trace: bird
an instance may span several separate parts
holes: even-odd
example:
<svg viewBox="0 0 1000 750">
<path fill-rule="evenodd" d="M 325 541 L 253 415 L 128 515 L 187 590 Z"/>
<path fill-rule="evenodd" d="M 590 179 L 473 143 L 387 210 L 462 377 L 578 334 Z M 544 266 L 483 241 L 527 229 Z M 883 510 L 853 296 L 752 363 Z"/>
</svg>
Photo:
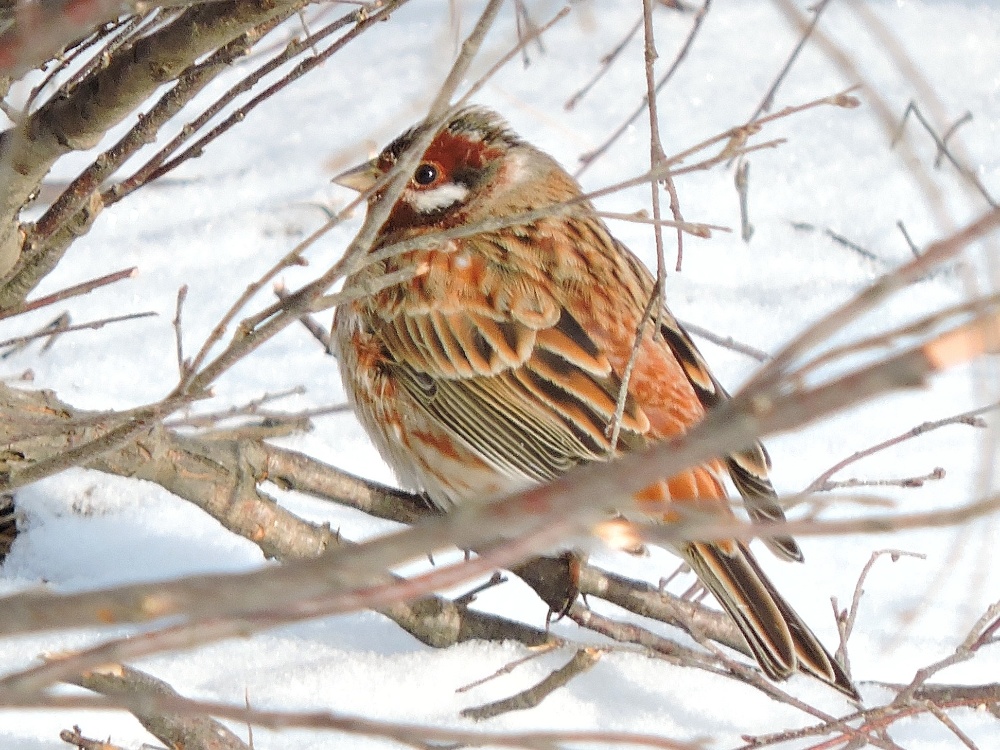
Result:
<svg viewBox="0 0 1000 750">
<path fill-rule="evenodd" d="M 442 512 L 470 503 L 484 503 L 557 478 L 577 465 L 603 461 L 683 434 L 729 396 L 686 331 L 668 309 L 646 310 L 657 283 L 648 268 L 611 233 L 577 183 L 555 159 L 518 136 L 498 113 L 477 104 L 457 109 L 437 131 L 375 237 L 368 261 L 345 280 L 345 286 L 378 290 L 339 305 L 334 316 L 334 343 L 348 400 L 377 449 L 405 487 L 422 493 Z M 804 671 L 856 700 L 859 696 L 848 675 L 769 580 L 744 541 L 685 541 L 674 548 L 734 621 L 764 673 L 776 681 Z M 770 457 L 758 443 L 657 482 L 634 496 L 663 524 L 677 519 L 686 502 L 712 508 L 725 518 L 734 515 L 723 480 L 728 473 L 752 522 L 782 521 L 785 517 L 769 478 Z M 335 183 L 369 195 L 369 209 L 384 199 L 384 178 L 430 125 L 424 122 L 399 135 L 374 158 L 333 178 Z M 791 537 L 776 536 L 764 541 L 780 559 L 802 561 L 801 549 Z M 612 426 L 627 364 L 644 320 L 613 447 Z M 398 253 L 378 251 L 449 230 L 454 236 Z M 532 218 L 504 223 L 504 219 L 529 213 Z"/>
</svg>

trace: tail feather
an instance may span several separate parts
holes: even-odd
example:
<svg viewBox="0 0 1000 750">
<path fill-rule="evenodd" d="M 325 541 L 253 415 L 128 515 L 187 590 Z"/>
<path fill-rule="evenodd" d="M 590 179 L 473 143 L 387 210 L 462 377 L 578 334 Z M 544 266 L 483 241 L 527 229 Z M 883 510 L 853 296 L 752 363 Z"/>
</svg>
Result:
<svg viewBox="0 0 1000 750">
<path fill-rule="evenodd" d="M 727 550 L 720 545 L 705 543 L 690 543 L 681 552 L 699 578 L 733 619 L 764 672 L 772 679 L 783 680 L 799 670 L 808 673 L 855 699 L 859 699 L 859 695 L 847 675 L 798 615 L 776 590 L 745 545 L 739 542 L 729 542 L 733 549 Z"/>
</svg>

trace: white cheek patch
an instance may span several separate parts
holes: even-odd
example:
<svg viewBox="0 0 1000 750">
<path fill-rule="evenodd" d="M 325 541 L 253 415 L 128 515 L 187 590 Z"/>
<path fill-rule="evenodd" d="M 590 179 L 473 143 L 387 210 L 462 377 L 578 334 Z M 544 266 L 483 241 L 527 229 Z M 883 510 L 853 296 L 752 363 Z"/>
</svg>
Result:
<svg viewBox="0 0 1000 750">
<path fill-rule="evenodd" d="M 457 183 L 448 183 L 432 189 L 420 191 L 411 189 L 406 198 L 408 203 L 416 210 L 421 213 L 431 213 L 446 208 L 464 200 L 469 195 L 469 188 Z"/>
</svg>

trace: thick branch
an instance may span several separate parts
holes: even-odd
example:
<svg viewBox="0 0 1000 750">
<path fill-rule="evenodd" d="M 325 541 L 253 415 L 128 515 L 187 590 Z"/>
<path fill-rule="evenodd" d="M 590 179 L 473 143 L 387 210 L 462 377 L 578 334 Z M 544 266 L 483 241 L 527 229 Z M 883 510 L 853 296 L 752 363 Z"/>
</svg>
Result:
<svg viewBox="0 0 1000 750">
<path fill-rule="evenodd" d="M 176 434 L 156 422 L 121 446 L 111 449 L 89 463 L 88 467 L 105 473 L 151 481 L 201 508 L 228 529 L 256 543 L 267 556 L 286 561 L 313 558 L 343 543 L 326 525 L 310 524 L 281 507 L 256 485 L 267 477 L 267 451 L 252 441 L 201 440 Z M 52 393 L 14 390 L 0 383 L 0 440 L 10 448 L 2 457 L 1 470 L 6 473 L 50 459 L 76 444 L 97 440 L 106 428 L 109 415 L 78 410 L 57 400 Z M 551 638 L 543 631 L 491 614 L 480 612 L 441 597 L 430 596 L 413 602 L 392 602 L 378 610 L 427 645 L 445 647 L 472 639 L 515 640 L 535 646 Z M 131 655 L 113 651 L 95 659 L 94 664 L 127 659 Z M 40 675 L 60 674 L 55 662 L 38 669 Z M 111 608 L 104 615 L 115 617 Z"/>
<path fill-rule="evenodd" d="M 243 2 L 223 2 L 198 5 L 188 10 L 164 28 L 136 41 L 129 54 L 114 55 L 107 66 L 97 71 L 65 96 L 53 98 L 16 127 L 0 134 L 0 239 L 0 271 L 7 273 L 18 260 L 22 250 L 17 218 L 22 207 L 57 160 L 67 152 L 95 147 L 109 129 L 126 118 L 161 85 L 174 79 L 197 59 L 229 42 L 252 26 L 264 22 L 282 12 L 289 3 L 252 0 Z M 15 304 L 20 299 L 8 299 L 6 294 L 0 297 L 0 306 Z"/>
<path fill-rule="evenodd" d="M 144 672 L 122 665 L 111 665 L 75 678 L 72 683 L 109 697 L 125 699 L 132 713 L 146 729 L 169 747 L 208 750 L 248 750 L 249 746 L 224 725 L 206 715 L 163 712 L 146 705 L 146 699 L 162 696 L 180 698 L 179 694 L 168 684 Z"/>
</svg>

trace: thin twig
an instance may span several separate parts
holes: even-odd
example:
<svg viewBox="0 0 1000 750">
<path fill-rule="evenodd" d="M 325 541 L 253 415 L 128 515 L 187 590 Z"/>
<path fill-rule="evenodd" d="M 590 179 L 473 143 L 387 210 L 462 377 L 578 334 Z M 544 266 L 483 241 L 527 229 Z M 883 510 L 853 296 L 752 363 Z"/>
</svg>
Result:
<svg viewBox="0 0 1000 750">
<path fill-rule="evenodd" d="M 687 233 L 700 238 L 710 238 L 712 230 L 731 232 L 730 228 L 725 226 L 685 221 L 678 221 L 663 219 L 657 220 L 650 218 L 644 209 L 633 213 L 627 213 L 604 211 L 595 211 L 595 214 L 604 218 L 642 224 L 648 224 L 656 226 L 677 228 Z"/>
<path fill-rule="evenodd" d="M 775 94 L 812 34 L 823 12 L 830 0 L 821 0 L 810 8 L 813 15 L 811 21 L 801 34 L 799 40 L 753 114 L 750 118 L 751 122 L 757 119 L 761 114 L 770 110 L 773 104 Z"/>
<path fill-rule="evenodd" d="M 910 100 L 900 121 L 897 133 L 893 141 L 893 146 L 897 143 L 904 133 L 909 114 L 912 113 L 932 138 L 938 150 L 938 156 L 935 160 L 936 167 L 942 153 L 959 173 L 983 198 L 991 207 L 996 208 L 998 204 L 972 169 L 965 166 L 953 155 L 947 144 L 937 133 L 924 116 L 915 101 Z"/>
<path fill-rule="evenodd" d="M 738 165 L 734 175 L 734 183 L 738 194 L 741 225 L 741 237 L 745 244 L 749 242 L 754 232 L 754 228 L 749 219 L 748 194 L 749 186 L 749 162 L 741 158 L 738 161 Z"/>
<path fill-rule="evenodd" d="M 876 561 L 883 556 L 889 556 L 892 562 L 896 562 L 900 557 L 905 556 L 925 560 L 927 555 L 894 549 L 884 549 L 873 552 L 858 577 L 853 594 L 850 610 L 842 616 L 837 610 L 836 603 L 834 607 L 837 617 L 840 642 L 836 653 L 836 657 L 850 678 L 851 674 L 850 662 L 847 645 L 856 623 L 861 599 L 864 592 L 863 586 Z"/>
<path fill-rule="evenodd" d="M 847 489 L 865 487 L 886 487 L 917 488 L 922 487 L 929 481 L 937 481 L 945 478 L 947 472 L 941 467 L 936 467 L 926 474 L 892 479 L 862 479 L 854 478 L 838 481 L 827 481 L 819 491 L 829 491 L 837 489 Z"/>
<path fill-rule="evenodd" d="M 923 703 L 927 711 L 936 718 L 956 736 L 963 745 L 970 750 L 979 750 L 978 747 L 967 734 L 962 731 L 944 711 L 929 700 L 925 700 Z"/>
<path fill-rule="evenodd" d="M 577 178 L 610 148 L 646 110 L 648 105 L 648 94 L 630 115 L 608 139 L 599 147 L 580 156 L 581 165 L 573 176 Z M 704 0 L 702 7 L 695 15 L 688 36 L 678 52 L 672 64 L 655 85 L 653 97 L 668 83 L 688 53 L 707 13 L 710 8 L 711 0 Z"/>
<path fill-rule="evenodd" d="M 321 343 L 326 353 L 332 356 L 335 356 L 334 340 L 327 328 L 320 324 L 309 312 L 302 314 L 299 318 L 300 321 L 307 330 L 315 339 Z M 283 302 L 289 299 L 290 295 L 283 283 L 277 283 L 273 286 L 273 290 L 278 299 Z"/>
<path fill-rule="evenodd" d="M 954 123 L 943 133 L 941 138 L 942 142 L 946 144 L 953 134 L 964 124 L 972 121 L 973 117 L 971 112 L 966 111 L 966 113 Z M 941 162 L 945 155 L 943 150 L 939 149 L 935 158 L 934 163 L 935 169 L 940 168 Z"/>
<path fill-rule="evenodd" d="M 877 747 L 887 748 L 892 746 L 877 738 L 860 732 L 846 723 L 795 697 L 771 682 L 765 679 L 758 668 L 749 666 L 733 659 L 718 646 L 706 637 L 694 623 L 689 623 L 684 626 L 691 635 L 719 664 L 731 676 L 755 688 L 772 699 L 793 707 L 806 714 L 836 727 L 856 741 L 866 741 Z"/>
<path fill-rule="evenodd" d="M 466 708 L 460 712 L 463 717 L 478 720 L 489 719 L 512 711 L 525 710 L 536 707 L 551 693 L 567 684 L 573 678 L 587 671 L 597 663 L 602 653 L 600 649 L 588 647 L 578 649 L 570 661 L 533 686 L 510 697 L 473 708 Z"/>
<path fill-rule="evenodd" d="M 808 222 L 791 222 L 791 226 L 797 231 L 814 232 L 821 232 L 828 237 L 847 248 L 852 250 L 865 259 L 874 262 L 885 265 L 885 261 L 874 253 L 829 228 L 820 228 Z"/>
<path fill-rule="evenodd" d="M 956 424 L 964 424 L 975 427 L 986 427 L 980 415 L 1000 408 L 1000 402 L 991 404 L 938 420 L 925 422 L 891 438 L 854 453 L 850 456 L 837 463 L 822 473 L 803 490 L 802 495 L 823 490 L 833 476 L 851 464 L 901 443 L 945 426 Z"/>
<path fill-rule="evenodd" d="M 194 713 L 176 713 L 145 705 L 149 699 L 153 701 L 160 697 L 181 699 L 180 695 L 167 683 L 137 669 L 121 665 L 106 665 L 100 668 L 70 679 L 71 683 L 114 699 L 123 700 L 145 729 L 171 748 L 202 748 L 214 750 L 249 750 L 248 746 L 224 725 L 207 715 Z"/>
<path fill-rule="evenodd" d="M 541 36 L 569 14 L 570 6 L 566 6 L 561 9 L 547 22 L 540 27 L 533 25 L 527 33 L 519 34 L 519 41 L 482 76 L 475 82 L 468 89 L 457 101 L 455 106 L 461 106 L 473 96 L 503 67 L 530 43 L 535 40 L 540 40 Z"/>
<path fill-rule="evenodd" d="M 770 359 L 770 354 L 737 340 L 730 336 L 723 337 L 701 326 L 685 321 L 678 321 L 687 332 L 709 341 L 719 346 L 745 355 L 759 362 L 765 362 Z"/>
<path fill-rule="evenodd" d="M 970 243 L 994 231 L 1000 224 L 1000 210 L 994 209 L 981 215 L 945 239 L 934 243 L 919 257 L 899 267 L 867 288 L 864 294 L 857 295 L 802 331 L 756 373 L 744 387 L 744 391 L 756 392 L 759 399 L 781 382 L 781 377 L 796 359 L 818 343 L 824 341 L 895 293 L 957 255 Z"/>
<path fill-rule="evenodd" d="M 156 316 L 159 314 L 152 311 L 147 311 L 119 316 L 115 316 L 59 328 L 57 333 L 64 333 L 85 330 L 95 330 L 110 324 Z M 37 332 L 0 341 L 0 348 L 20 345 L 36 339 L 53 335 L 53 330 L 42 330 Z"/>
<path fill-rule="evenodd" d="M 652 19 L 652 0 L 643 0 L 644 54 L 644 65 L 646 85 L 646 97 L 649 116 L 650 136 L 650 172 L 656 171 L 667 160 L 660 138 L 660 130 L 656 97 L 656 85 L 654 81 L 654 65 L 658 55 L 655 44 Z M 660 316 L 663 305 L 666 270 L 665 266 L 658 182 L 650 182 L 657 263 L 656 274 L 656 292 L 657 298 L 655 330 L 659 330 Z M 669 206 L 674 220 L 678 225 L 684 222 L 675 185 L 671 176 L 668 172 L 662 180 L 670 198 Z M 677 250 L 675 270 L 681 272 L 683 256 L 683 233 L 679 225 L 676 230 Z"/>
<path fill-rule="evenodd" d="M 132 267 L 80 283 L 43 297 L 0 311 L 0 321 L 26 312 L 31 311 L 74 297 L 82 295 L 127 278 L 134 278 L 138 273 L 137 267 Z"/>
<path fill-rule="evenodd" d="M 188 290 L 188 286 L 183 283 L 178 290 L 176 300 L 176 310 L 173 325 L 175 333 L 177 363 L 178 367 L 179 377 L 184 378 L 186 374 L 189 363 L 185 361 L 183 354 L 182 313 L 183 306 L 187 296 Z"/>
<path fill-rule="evenodd" d="M 908 232 L 902 220 L 897 221 L 897 225 L 913 255 L 915 258 L 919 258 L 921 253 L 919 249 L 913 241 Z"/>
<path fill-rule="evenodd" d="M 25 350 L 33 339 L 43 337 L 48 338 L 42 349 L 44 351 L 48 349 L 59 334 L 71 324 L 71 315 L 67 312 L 63 312 L 50 322 L 42 326 L 33 333 L 30 338 L 25 337 L 20 341 L 9 345 L 9 350 L 0 355 L 0 359 L 5 360 Z M 0 348 L 5 348 L 4 344 L 0 343 Z"/>
<path fill-rule="evenodd" d="M 557 649 L 563 646 L 557 642 L 553 641 L 530 649 L 530 653 L 526 656 L 509 662 L 502 667 L 491 674 L 475 680 L 460 687 L 455 690 L 456 693 L 463 693 L 478 687 L 500 677 L 511 673 L 516 669 Z"/>
<path fill-rule="evenodd" d="M 202 63 L 194 63 L 179 75 L 174 86 L 162 96 L 114 146 L 107 150 L 76 178 L 33 226 L 25 243 L 25 251 L 44 252 L 46 245 L 101 188 L 103 183 L 137 151 L 155 138 L 155 134 L 235 59 L 246 52 L 259 36 L 273 30 L 284 17 L 281 13 L 248 31 L 217 50 Z M 104 191 L 108 194 L 103 196 L 102 205 L 107 206 L 114 202 L 111 191 Z"/>
<path fill-rule="evenodd" d="M 985 631 L 990 628 L 1000 615 L 1000 601 L 990 606 L 972 627 L 963 642 L 956 647 L 954 653 L 932 664 L 917 670 L 912 680 L 892 701 L 895 706 L 905 705 L 914 699 L 916 691 L 924 685 L 928 679 L 938 672 L 948 667 L 969 660 L 981 648 L 984 643 L 982 636 Z"/>
<path fill-rule="evenodd" d="M 636 363 L 644 335 L 651 321 L 654 305 L 662 306 L 662 294 L 659 287 L 655 287 L 651 292 L 641 316 L 633 341 L 629 357 L 620 377 L 616 402 L 615 412 L 607 429 L 609 439 L 608 454 L 609 458 L 614 456 L 618 450 L 618 442 L 623 418 L 629 395 L 629 385 L 634 367 Z"/>
<path fill-rule="evenodd" d="M 206 145 L 245 119 L 249 112 L 306 73 L 320 65 L 358 36 L 387 18 L 397 8 L 409 0 L 394 0 L 373 12 L 366 6 L 333 22 L 298 44 L 289 45 L 274 59 L 246 77 L 219 100 L 131 177 L 105 192 L 103 198 L 106 205 L 110 205 L 144 184 L 162 176 L 190 159 L 201 155 Z M 319 54 L 310 56 L 282 78 L 267 87 L 175 157 L 166 162 L 169 154 L 178 149 L 194 130 L 201 127 L 239 94 L 252 88 L 264 75 L 312 46 L 317 41 L 352 22 L 356 25 Z"/>
<path fill-rule="evenodd" d="M 619 745 L 655 748 L 659 750 L 703 750 L 703 744 L 679 741 L 663 737 L 613 730 L 602 731 L 570 730 L 513 732 L 477 731 L 373 720 L 325 711 L 294 712 L 258 709 L 248 710 L 243 706 L 205 701 L 195 701 L 176 696 L 152 696 L 143 699 L 150 708 L 180 714 L 204 714 L 240 722 L 249 722 L 274 729 L 303 728 L 332 730 L 353 735 L 384 738 L 411 745 L 418 739 L 430 747 L 483 746 L 511 748 L 560 748 L 575 744 L 604 746 Z M 85 696 L 51 695 L 31 704 L 33 706 L 65 709 L 106 710 L 114 708 L 129 708 L 131 702 L 122 698 L 115 700 Z"/>
<path fill-rule="evenodd" d="M 639 18 L 613 50 L 600 59 L 600 68 L 591 79 L 565 102 L 564 107 L 565 111 L 571 111 L 599 80 L 606 74 L 628 44 L 643 25 L 643 17 Z"/>
</svg>

